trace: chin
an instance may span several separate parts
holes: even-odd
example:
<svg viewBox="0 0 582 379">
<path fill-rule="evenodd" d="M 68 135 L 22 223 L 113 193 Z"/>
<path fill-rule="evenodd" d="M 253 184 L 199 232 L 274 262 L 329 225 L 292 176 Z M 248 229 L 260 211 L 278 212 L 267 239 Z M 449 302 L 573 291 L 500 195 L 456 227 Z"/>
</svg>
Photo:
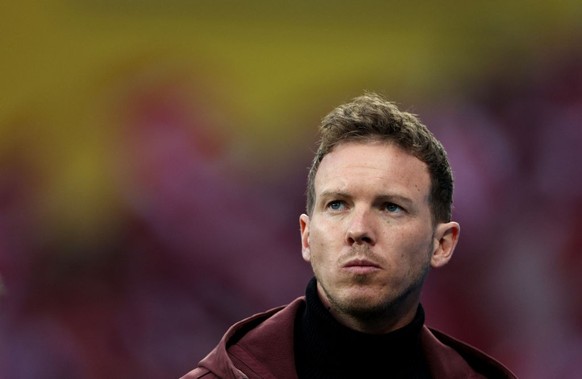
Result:
<svg viewBox="0 0 582 379">
<path fill-rule="evenodd" d="M 352 293 L 340 300 L 340 308 L 342 308 L 349 313 L 356 314 L 373 314 L 384 313 L 390 308 L 393 303 L 391 300 L 383 298 L 379 298 L 377 291 L 372 291 L 375 293 L 361 293 L 362 291 L 358 291 L 359 293 Z"/>
<path fill-rule="evenodd" d="M 389 314 L 393 312 L 393 310 L 390 305 L 386 303 L 370 302 L 365 303 L 360 301 L 359 303 L 353 302 L 355 303 L 348 304 L 344 307 L 343 312 L 349 314 L 362 320 L 368 319 L 372 320 L 373 319 L 385 318 Z"/>
</svg>

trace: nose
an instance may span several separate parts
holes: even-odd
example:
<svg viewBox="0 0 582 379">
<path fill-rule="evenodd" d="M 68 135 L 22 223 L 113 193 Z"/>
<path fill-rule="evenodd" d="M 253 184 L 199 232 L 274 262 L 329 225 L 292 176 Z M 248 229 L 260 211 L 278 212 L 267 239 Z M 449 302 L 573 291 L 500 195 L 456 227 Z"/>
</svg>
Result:
<svg viewBox="0 0 582 379">
<path fill-rule="evenodd" d="M 373 223 L 373 216 L 367 211 L 354 211 L 353 216 L 350 220 L 349 223 L 346 235 L 346 241 L 349 245 L 360 244 L 364 244 L 375 245 L 376 239 Z"/>
</svg>

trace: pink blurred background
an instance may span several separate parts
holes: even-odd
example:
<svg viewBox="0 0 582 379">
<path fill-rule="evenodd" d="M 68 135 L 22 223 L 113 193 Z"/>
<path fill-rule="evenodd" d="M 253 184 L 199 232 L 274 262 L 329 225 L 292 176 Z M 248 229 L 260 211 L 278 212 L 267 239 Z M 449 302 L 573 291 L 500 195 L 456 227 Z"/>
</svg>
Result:
<svg viewBox="0 0 582 379">
<path fill-rule="evenodd" d="M 315 146 L 317 122 L 333 107 L 367 90 L 380 92 L 421 117 L 448 149 L 456 180 L 454 217 L 462 224 L 461 243 L 451 264 L 431 273 L 423 298 L 428 323 L 486 350 L 525 378 L 578 378 L 582 369 L 582 236 L 582 152 L 582 5 L 578 2 L 415 2 L 407 4 L 366 0 L 350 5 L 330 1 L 289 3 L 185 1 L 61 1 L 4 3 L 0 16 L 0 372 L 0 378 L 176 378 L 188 371 L 216 344 L 229 324 L 253 313 L 285 303 L 301 295 L 312 272 L 300 255 L 298 216 L 303 210 L 307 168 Z"/>
</svg>

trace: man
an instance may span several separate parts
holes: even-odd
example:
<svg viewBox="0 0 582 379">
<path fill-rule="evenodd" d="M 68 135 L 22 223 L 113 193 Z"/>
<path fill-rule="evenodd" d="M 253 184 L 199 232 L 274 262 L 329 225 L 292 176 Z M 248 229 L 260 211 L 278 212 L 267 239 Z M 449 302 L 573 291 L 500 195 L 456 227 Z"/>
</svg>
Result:
<svg viewBox="0 0 582 379">
<path fill-rule="evenodd" d="M 215 349 L 183 378 L 275 378 L 279 379 L 330 378 L 515 378 L 512 373 L 495 360 L 476 349 L 424 325 L 424 312 L 420 302 L 421 290 L 429 269 L 443 266 L 450 260 L 459 237 L 460 225 L 451 219 L 453 181 L 451 171 L 444 148 L 414 115 L 399 111 L 397 107 L 376 94 L 366 94 L 334 110 L 322 120 L 321 141 L 308 176 L 306 213 L 299 218 L 303 259 L 311 264 L 315 276 L 307 286 L 306 295 L 285 306 L 255 315 L 232 326 Z"/>
</svg>

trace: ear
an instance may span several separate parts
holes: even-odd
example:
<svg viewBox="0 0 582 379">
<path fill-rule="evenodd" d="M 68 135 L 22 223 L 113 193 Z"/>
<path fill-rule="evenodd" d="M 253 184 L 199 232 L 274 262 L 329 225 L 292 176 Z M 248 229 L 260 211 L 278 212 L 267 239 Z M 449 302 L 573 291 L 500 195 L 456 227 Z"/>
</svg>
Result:
<svg viewBox="0 0 582 379">
<path fill-rule="evenodd" d="M 310 246 L 309 229 L 310 221 L 309 216 L 305 214 L 301 214 L 299 219 L 301 236 L 302 254 L 303 259 L 307 262 L 310 262 L 311 257 Z"/>
<path fill-rule="evenodd" d="M 449 222 L 447 223 L 441 223 L 436 226 L 435 231 L 433 252 L 431 258 L 431 267 L 436 268 L 441 267 L 448 263 L 452 256 L 458 240 L 460 232 L 460 225 L 455 222 Z"/>
</svg>

